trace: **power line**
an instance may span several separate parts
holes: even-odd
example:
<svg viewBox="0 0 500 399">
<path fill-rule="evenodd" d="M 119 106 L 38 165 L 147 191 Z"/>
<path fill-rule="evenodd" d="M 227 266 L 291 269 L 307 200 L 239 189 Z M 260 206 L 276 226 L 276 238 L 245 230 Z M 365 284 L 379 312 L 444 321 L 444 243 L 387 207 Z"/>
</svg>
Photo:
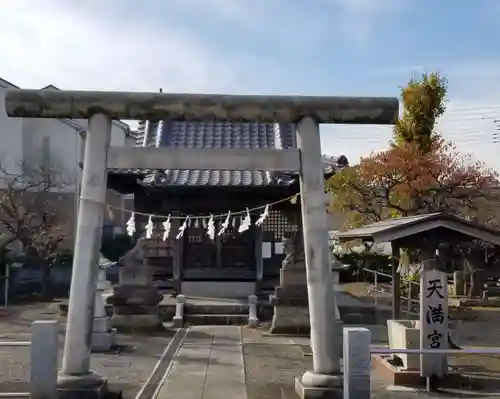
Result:
<svg viewBox="0 0 500 399">
<path fill-rule="evenodd" d="M 474 129 L 465 129 L 449 134 L 444 134 L 442 135 L 444 139 L 457 143 L 464 144 L 485 144 L 489 142 L 495 142 L 495 140 L 500 139 L 500 130 L 499 133 L 479 132 Z M 353 135 L 334 135 L 329 136 L 337 142 L 357 144 L 363 143 L 364 144 L 377 144 L 386 143 L 391 140 L 393 134 L 375 135 L 370 135 L 366 134 L 360 135 L 359 134 Z"/>
<path fill-rule="evenodd" d="M 482 107 L 464 108 L 458 108 L 446 109 L 445 112 L 446 113 L 470 111 L 485 111 L 492 110 L 488 112 L 490 112 L 494 110 L 496 110 L 500 111 L 500 104 L 498 105 L 491 105 Z"/>
<path fill-rule="evenodd" d="M 494 122 L 496 117 L 497 119 L 500 115 L 500 110 L 499 113 L 495 115 L 480 115 L 476 116 L 472 115 L 463 115 L 466 117 L 461 117 L 445 118 L 441 117 L 436 121 L 436 125 L 445 124 L 457 123 L 466 122 L 477 122 L 481 121 L 486 122 Z M 358 129 L 373 129 L 373 125 L 366 125 L 362 126 L 356 125 L 358 126 L 349 125 L 350 127 Z M 325 124 L 328 126 L 344 126 L 346 125 L 340 124 Z"/>
<path fill-rule="evenodd" d="M 486 120 L 484 119 L 490 120 L 494 120 L 500 116 L 500 112 L 497 114 L 488 115 L 486 114 L 474 114 L 468 115 L 470 114 L 464 114 L 460 117 L 456 116 L 444 118 L 444 117 L 437 119 L 437 123 L 444 121 L 465 120 Z"/>
<path fill-rule="evenodd" d="M 500 119 L 493 119 L 500 114 L 500 108 L 498 115 L 486 115 L 470 117 L 461 117 L 443 120 L 439 120 L 436 125 L 437 130 L 444 138 L 458 145 L 484 145 L 490 143 L 496 144 L 500 143 Z M 392 138 L 392 127 L 388 126 L 382 131 L 375 133 L 368 132 L 368 129 L 373 129 L 373 126 L 356 126 L 352 126 L 350 131 L 342 130 L 336 134 L 334 130 L 331 135 L 335 141 L 357 145 L 362 143 L 368 145 L 386 146 Z M 447 126 L 455 126 L 459 124 L 468 125 L 458 129 L 452 128 L 447 130 Z M 477 127 L 469 125 L 474 122 L 478 123 Z"/>
</svg>

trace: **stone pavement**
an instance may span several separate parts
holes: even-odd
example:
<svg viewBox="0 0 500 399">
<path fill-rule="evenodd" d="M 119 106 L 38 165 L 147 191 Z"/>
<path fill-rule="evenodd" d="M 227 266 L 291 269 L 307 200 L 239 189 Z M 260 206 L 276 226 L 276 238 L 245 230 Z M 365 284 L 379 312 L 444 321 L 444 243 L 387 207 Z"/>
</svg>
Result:
<svg viewBox="0 0 500 399">
<path fill-rule="evenodd" d="M 224 397 L 235 399 L 246 399 L 246 389 L 241 331 L 240 327 L 228 326 L 197 326 L 189 329 L 182 345 L 176 355 L 163 383 L 158 392 L 157 399 L 212 399 Z"/>
<path fill-rule="evenodd" d="M 258 330 L 250 330 L 235 326 L 193 326 L 186 330 L 182 344 L 174 356 L 156 393 L 151 396 L 155 399 L 217 399 L 221 398 L 242 399 L 252 399 L 258 397 L 267 397 L 268 391 L 273 392 L 276 398 L 276 393 L 272 386 L 276 384 L 274 373 L 279 369 L 290 369 L 285 381 L 279 381 L 293 387 L 293 378 L 310 367 L 311 358 L 300 355 L 301 360 L 285 356 L 285 352 L 300 352 L 299 345 L 308 345 L 309 338 L 270 336 L 264 337 Z M 376 380 L 372 380 L 373 398 L 421 398 L 413 393 L 391 393 L 386 391 L 387 384 Z M 292 399 L 298 398 L 292 389 L 282 389 L 280 393 L 281 398 Z M 300 371 L 295 367 L 305 361 L 308 367 Z M 256 366 L 264 373 L 255 375 L 251 370 Z M 262 390 L 251 389 L 255 384 L 264 386 Z M 259 361 L 252 367 L 252 358 Z"/>
</svg>

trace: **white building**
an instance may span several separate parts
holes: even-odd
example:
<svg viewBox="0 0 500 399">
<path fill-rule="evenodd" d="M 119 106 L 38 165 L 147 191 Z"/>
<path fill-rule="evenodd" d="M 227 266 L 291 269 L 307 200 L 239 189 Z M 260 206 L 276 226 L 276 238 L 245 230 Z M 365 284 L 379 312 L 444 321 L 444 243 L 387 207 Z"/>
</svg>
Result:
<svg viewBox="0 0 500 399">
<path fill-rule="evenodd" d="M 75 206 L 78 192 L 76 183 L 81 175 L 78 171 L 78 160 L 82 158 L 87 120 L 15 118 L 8 117 L 5 111 L 5 96 L 8 89 L 19 88 L 11 83 L 0 78 L 0 161 L 2 168 L 12 174 L 21 174 L 23 165 L 35 165 L 43 159 L 48 159 L 52 161 L 63 169 L 65 178 L 72 183 L 68 187 L 64 202 L 69 214 L 75 215 Z M 111 146 L 135 145 L 135 138 L 128 124 L 115 120 L 112 125 Z M 108 192 L 108 202 L 120 207 L 124 205 L 123 198 L 115 192 Z M 108 214 L 107 223 L 123 224 L 123 215 L 119 212 L 113 212 L 114 215 Z M 47 86 L 41 90 L 59 90 L 53 86 Z M 74 216 L 68 225 L 68 231 L 72 231 Z M 0 178 L 0 188 L 5 184 Z"/>
</svg>

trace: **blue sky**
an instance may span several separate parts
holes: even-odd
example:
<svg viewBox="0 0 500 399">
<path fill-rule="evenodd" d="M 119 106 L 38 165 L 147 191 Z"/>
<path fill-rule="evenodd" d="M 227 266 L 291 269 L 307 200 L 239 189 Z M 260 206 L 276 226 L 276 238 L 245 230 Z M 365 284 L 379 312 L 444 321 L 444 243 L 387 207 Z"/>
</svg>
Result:
<svg viewBox="0 0 500 399">
<path fill-rule="evenodd" d="M 449 111 L 440 125 L 444 135 L 456 141 L 460 150 L 471 151 L 476 157 L 500 169 L 497 154 L 500 144 L 492 145 L 493 120 L 500 117 L 500 1 L 494 0 L 281 0 L 118 0 L 97 1 L 49 0 L 42 2 L 26 0 L 8 0 L 0 3 L 0 44 L 3 50 L 0 77 L 24 87 L 39 87 L 49 84 L 71 89 L 108 89 L 154 91 L 161 87 L 166 91 L 372 96 L 399 95 L 399 88 L 415 73 L 438 70 L 449 78 Z M 353 161 L 373 150 L 385 148 L 390 135 L 390 127 L 327 126 L 322 129 L 324 151 L 331 154 L 344 153 Z"/>
</svg>

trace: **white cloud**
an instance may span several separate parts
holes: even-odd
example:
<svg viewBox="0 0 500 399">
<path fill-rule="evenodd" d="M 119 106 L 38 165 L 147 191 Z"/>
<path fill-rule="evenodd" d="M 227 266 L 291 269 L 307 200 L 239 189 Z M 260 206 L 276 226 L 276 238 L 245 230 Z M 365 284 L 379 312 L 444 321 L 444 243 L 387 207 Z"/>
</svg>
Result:
<svg viewBox="0 0 500 399">
<path fill-rule="evenodd" d="M 340 23 L 343 30 L 350 40 L 358 44 L 365 44 L 380 27 L 384 26 L 389 17 L 411 6 L 411 0 L 318 0 L 330 9 L 335 18 L 336 23 Z"/>
<path fill-rule="evenodd" d="M 332 29 L 338 31 L 338 35 L 342 36 L 343 40 L 357 44 L 365 44 L 388 17 L 408 7 L 412 1 L 408 0 L 300 0 L 291 1 L 287 0 L 172 0 L 176 5 L 189 6 L 193 12 L 211 12 L 235 24 L 235 29 L 240 30 L 244 29 L 252 31 L 257 35 L 266 36 L 269 41 L 274 42 L 285 48 L 291 48 L 296 52 L 306 52 L 308 47 L 325 38 Z"/>
<path fill-rule="evenodd" d="M 206 50 L 200 42 L 173 27 L 168 26 L 161 30 L 146 23 L 133 24 L 127 23 L 111 13 L 105 14 L 91 13 L 86 9 L 66 5 L 63 1 L 51 0 L 36 2 L 25 0 L 12 0 L 0 3 L 0 46 L 2 50 L 2 62 L 0 66 L 0 76 L 24 87 L 37 87 L 51 83 L 62 88 L 139 90 L 154 91 L 161 87 L 173 91 L 226 91 L 228 85 L 232 84 L 238 72 L 236 60 L 216 58 Z"/>
</svg>

